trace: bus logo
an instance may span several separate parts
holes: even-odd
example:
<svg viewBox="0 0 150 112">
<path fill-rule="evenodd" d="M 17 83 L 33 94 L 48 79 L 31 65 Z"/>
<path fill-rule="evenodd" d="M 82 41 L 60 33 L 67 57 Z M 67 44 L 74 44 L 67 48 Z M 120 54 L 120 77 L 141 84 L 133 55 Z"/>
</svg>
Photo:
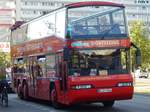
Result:
<svg viewBox="0 0 150 112">
<path fill-rule="evenodd" d="M 86 42 L 78 41 L 79 42 L 74 42 L 70 45 L 73 47 L 89 47 L 90 45 L 90 44 Z"/>
</svg>

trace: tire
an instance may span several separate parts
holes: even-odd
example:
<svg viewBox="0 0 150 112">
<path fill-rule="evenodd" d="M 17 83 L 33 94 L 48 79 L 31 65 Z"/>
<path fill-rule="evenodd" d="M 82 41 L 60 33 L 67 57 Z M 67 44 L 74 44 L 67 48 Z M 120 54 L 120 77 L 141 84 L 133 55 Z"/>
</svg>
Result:
<svg viewBox="0 0 150 112">
<path fill-rule="evenodd" d="M 113 106 L 115 102 L 116 101 L 104 101 L 106 102 L 102 102 L 104 106 L 104 107 L 109 108 Z"/>
<path fill-rule="evenodd" d="M 145 76 L 145 80 L 146 79 L 149 77 Z"/>
<path fill-rule="evenodd" d="M 19 84 L 17 88 L 17 93 L 19 98 L 22 99 L 23 99 L 23 94 L 21 90 L 21 85 Z"/>
<path fill-rule="evenodd" d="M 28 98 L 28 88 L 27 84 L 24 84 L 23 87 L 23 99 L 28 100 L 29 96 Z"/>
<path fill-rule="evenodd" d="M 55 88 L 56 87 L 54 87 L 51 92 L 51 100 L 52 106 L 56 109 L 60 109 L 61 107 L 61 106 L 58 102 L 57 92 Z"/>
</svg>

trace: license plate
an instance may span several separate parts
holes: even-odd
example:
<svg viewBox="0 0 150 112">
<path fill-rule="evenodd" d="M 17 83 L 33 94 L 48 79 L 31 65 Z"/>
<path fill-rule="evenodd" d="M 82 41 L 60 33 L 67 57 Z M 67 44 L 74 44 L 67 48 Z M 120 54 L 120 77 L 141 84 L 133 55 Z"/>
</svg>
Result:
<svg viewBox="0 0 150 112">
<path fill-rule="evenodd" d="M 112 92 L 112 88 L 105 88 L 103 89 L 98 89 L 97 92 L 100 93 L 107 93 Z"/>
</svg>

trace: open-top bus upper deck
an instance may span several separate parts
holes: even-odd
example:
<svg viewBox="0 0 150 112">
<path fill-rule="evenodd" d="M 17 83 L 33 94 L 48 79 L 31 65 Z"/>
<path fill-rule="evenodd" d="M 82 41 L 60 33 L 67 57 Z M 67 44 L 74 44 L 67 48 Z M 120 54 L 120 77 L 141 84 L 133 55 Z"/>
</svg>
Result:
<svg viewBox="0 0 150 112">
<path fill-rule="evenodd" d="M 12 27 L 12 45 L 22 43 L 26 41 L 38 39 L 42 38 L 55 36 L 59 38 L 66 39 L 94 39 L 92 38 L 99 39 L 117 39 L 128 38 L 128 31 L 126 25 L 124 6 L 120 4 L 117 4 L 109 2 L 81 2 L 77 3 L 74 3 L 66 5 L 63 7 L 56 10 L 52 11 L 47 14 L 34 19 L 28 22 L 21 24 L 17 25 L 17 24 Z"/>
</svg>

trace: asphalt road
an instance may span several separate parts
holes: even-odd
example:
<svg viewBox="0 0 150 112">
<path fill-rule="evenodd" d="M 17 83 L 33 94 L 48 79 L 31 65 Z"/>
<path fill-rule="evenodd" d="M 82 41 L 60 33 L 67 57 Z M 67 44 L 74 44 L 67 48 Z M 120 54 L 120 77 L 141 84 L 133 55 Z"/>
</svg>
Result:
<svg viewBox="0 0 150 112">
<path fill-rule="evenodd" d="M 10 94 L 9 97 L 9 107 L 2 107 L 0 104 L 0 112 L 150 112 L 150 96 L 138 95 L 134 95 L 134 98 L 131 100 L 121 101 L 117 101 L 113 107 L 109 109 L 104 108 L 101 104 L 101 103 L 88 104 L 72 106 L 68 108 L 60 110 L 57 110 L 53 108 L 50 104 L 41 102 L 33 101 L 24 101 L 19 99 L 16 94 Z"/>
</svg>

